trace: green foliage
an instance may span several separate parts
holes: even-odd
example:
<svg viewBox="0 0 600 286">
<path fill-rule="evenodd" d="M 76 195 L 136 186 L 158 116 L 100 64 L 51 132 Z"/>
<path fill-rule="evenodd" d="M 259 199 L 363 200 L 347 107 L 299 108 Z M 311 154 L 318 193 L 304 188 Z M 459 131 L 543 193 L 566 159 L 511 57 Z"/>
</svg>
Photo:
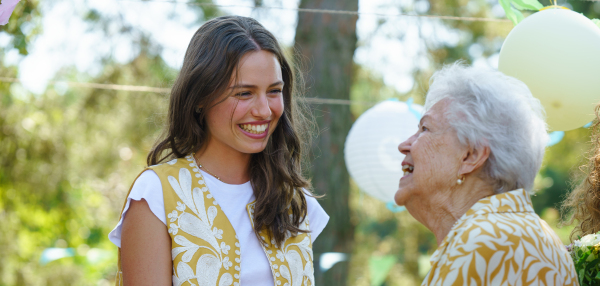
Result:
<svg viewBox="0 0 600 286">
<path fill-rule="evenodd" d="M 71 88 L 62 95 L 50 88 L 44 95 L 34 96 L 22 90 L 18 83 L 9 84 L 3 83 L 0 87 L 4 102 L 11 103 L 0 107 L 0 147 L 5 155 L 0 160 L 0 215 L 3 219 L 0 229 L 0 245 L 9 246 L 0 248 L 0 280 L 7 285 L 41 285 L 52 282 L 58 285 L 91 285 L 104 280 L 112 280 L 116 269 L 116 247 L 107 240 L 107 234 L 115 225 L 130 183 L 145 165 L 145 156 L 160 128 L 152 119 L 165 110 L 165 95 L 148 93 L 120 92 L 93 89 Z M 166 67 L 160 57 L 142 54 L 128 65 L 106 64 L 104 73 L 92 81 L 162 86 L 174 79 L 175 72 Z M 56 246 L 77 248 L 77 256 L 65 258 L 42 265 L 38 263 L 43 249 Z M 75 79 L 75 72 L 63 71 L 62 79 Z"/>
<path fill-rule="evenodd" d="M 516 9 L 510 5 L 510 0 L 499 0 L 499 2 L 504 10 L 506 15 L 508 19 L 512 21 L 514 25 L 516 25 L 521 21 L 525 18 L 524 17 L 520 10 Z"/>
<path fill-rule="evenodd" d="M 539 215 L 548 207 L 560 209 L 560 203 L 564 198 L 566 191 L 571 189 L 573 185 L 579 183 L 576 181 L 572 181 L 573 175 L 578 173 L 578 167 L 584 163 L 584 154 L 589 148 L 590 129 L 584 128 L 577 129 L 565 132 L 563 140 L 557 144 L 548 148 L 547 149 L 543 164 L 535 183 L 536 193 L 532 198 L 533 207 Z"/>
<path fill-rule="evenodd" d="M 391 255 L 380 256 L 372 256 L 369 260 L 369 271 L 371 275 L 370 281 L 372 286 L 378 286 L 382 284 L 389 273 L 389 272 L 395 263 L 397 259 L 395 256 Z"/>
<path fill-rule="evenodd" d="M 541 3 L 536 0 L 510 0 L 510 3 L 518 9 L 521 10 L 527 10 L 538 11 L 544 7 Z"/>
<path fill-rule="evenodd" d="M 524 17 L 520 10 L 528 10 L 539 11 L 544 6 L 536 0 L 498 0 L 504 10 L 506 15 L 508 19 L 512 21 L 515 26 L 524 19 Z"/>
<path fill-rule="evenodd" d="M 393 213 L 386 208 L 385 204 L 359 191 L 358 187 L 351 180 L 351 206 L 352 212 L 351 221 L 356 225 L 355 236 L 355 246 L 352 253 L 352 259 L 350 263 L 350 275 L 347 280 L 353 285 L 359 286 L 380 285 L 419 285 L 430 267 L 428 260 L 430 254 L 436 249 L 436 243 L 434 235 L 407 212 Z"/>
<path fill-rule="evenodd" d="M 389 99 L 395 98 L 403 101 L 407 100 L 409 96 L 400 93 L 393 88 L 384 84 L 382 77 L 375 74 L 371 71 L 367 70 L 360 66 L 355 65 L 354 79 L 353 80 L 350 97 L 353 103 L 350 108 L 354 117 L 355 116 L 359 115 L 370 108 L 377 103 Z"/>
<path fill-rule="evenodd" d="M 579 280 L 580 285 L 585 286 L 596 286 L 600 285 L 600 244 L 598 244 L 598 234 L 590 234 L 581 239 L 576 241 L 567 247 L 575 265 Z"/>
<path fill-rule="evenodd" d="M 34 95 L 28 92 L 18 83 L 2 83 L 0 85 L 0 153 L 0 193 L 0 285 L 111 285 L 116 271 L 117 248 L 108 240 L 107 235 L 117 221 L 130 185 L 135 177 L 145 166 L 145 158 L 161 128 L 166 109 L 166 95 L 141 92 L 129 92 L 50 85 L 42 95 Z M 143 34 L 138 41 L 141 53 L 128 64 L 116 64 L 109 58 L 103 60 L 102 72 L 94 77 L 79 73 L 70 66 L 62 70 L 55 77 L 62 81 L 89 82 L 167 87 L 174 81 L 177 71 L 169 68 L 157 54 L 160 48 Z M 18 3 L 8 24 L 0 28 L 12 37 L 12 42 L 0 50 L 4 51 L 14 48 L 27 55 L 30 41 L 42 32 L 41 21 L 42 14 L 38 8 L 39 0 L 28 0 Z M 105 31 L 111 21 L 122 24 L 121 32 L 130 32 L 137 27 L 126 27 L 121 19 L 109 19 L 98 11 L 92 10 L 82 14 L 85 20 L 95 23 L 94 27 Z M 75 255 L 41 264 L 40 257 L 44 250 L 53 247 L 75 249 Z M 198 21 L 220 14 L 215 6 L 200 5 L 190 8 L 198 10 Z M 0 62 L 0 77 L 17 78 L 18 69 Z M 212 3 L 203 0 L 196 3 Z"/>
<path fill-rule="evenodd" d="M 598 26 L 600 29 L 600 19 L 592 19 L 592 22 Z"/>
<path fill-rule="evenodd" d="M 5 32 L 12 36 L 11 46 L 19 51 L 20 54 L 24 55 L 28 55 L 28 45 L 36 36 L 42 32 L 41 21 L 41 13 L 37 8 L 40 2 L 39 0 L 20 1 L 16 6 L 7 24 L 0 27 L 0 32 Z M 0 51 L 7 50 L 12 47 L 0 47 Z"/>
</svg>

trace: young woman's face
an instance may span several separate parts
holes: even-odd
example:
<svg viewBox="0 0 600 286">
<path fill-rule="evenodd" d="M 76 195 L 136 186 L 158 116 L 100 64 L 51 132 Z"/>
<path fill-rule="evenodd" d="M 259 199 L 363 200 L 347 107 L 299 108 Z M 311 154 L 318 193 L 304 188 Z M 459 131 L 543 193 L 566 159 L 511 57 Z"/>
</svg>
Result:
<svg viewBox="0 0 600 286">
<path fill-rule="evenodd" d="M 257 153 L 263 151 L 284 110 L 284 102 L 282 92 L 284 84 L 279 62 L 274 54 L 262 50 L 248 53 L 241 58 L 237 72 L 237 80 L 233 80 L 226 92 L 229 96 L 224 101 L 209 109 L 206 115 L 206 120 L 210 137 L 208 146 L 212 148 L 216 147 L 224 151 L 234 151 L 248 154 Z"/>
</svg>

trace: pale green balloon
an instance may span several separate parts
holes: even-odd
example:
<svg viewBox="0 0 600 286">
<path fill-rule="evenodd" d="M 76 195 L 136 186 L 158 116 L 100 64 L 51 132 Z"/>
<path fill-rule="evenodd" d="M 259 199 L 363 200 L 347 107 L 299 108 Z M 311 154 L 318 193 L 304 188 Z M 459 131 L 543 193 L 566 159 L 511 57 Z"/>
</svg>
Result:
<svg viewBox="0 0 600 286">
<path fill-rule="evenodd" d="M 554 131 L 565 131 L 579 128 L 594 119 L 594 108 L 600 101 L 600 28 L 589 19 L 579 13 L 563 9 L 547 9 L 533 14 L 522 21 L 508 35 L 502 47 L 499 58 L 499 70 L 508 75 L 523 81 L 529 88 L 534 96 L 540 100 L 546 111 L 549 128 Z"/>
</svg>

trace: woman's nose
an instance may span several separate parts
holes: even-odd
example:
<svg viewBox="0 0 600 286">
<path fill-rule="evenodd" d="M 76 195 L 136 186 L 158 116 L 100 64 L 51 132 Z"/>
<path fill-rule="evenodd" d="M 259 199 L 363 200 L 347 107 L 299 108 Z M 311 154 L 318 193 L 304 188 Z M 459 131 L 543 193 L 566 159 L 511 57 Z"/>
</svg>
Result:
<svg viewBox="0 0 600 286">
<path fill-rule="evenodd" d="M 272 112 L 270 107 L 269 104 L 266 94 L 262 94 L 264 95 L 261 95 L 256 99 L 255 104 L 252 110 L 252 115 L 259 118 L 265 119 L 270 117 Z"/>
<path fill-rule="evenodd" d="M 398 149 L 402 154 L 407 155 L 410 151 L 412 144 L 416 137 L 416 134 L 399 144 Z"/>
</svg>

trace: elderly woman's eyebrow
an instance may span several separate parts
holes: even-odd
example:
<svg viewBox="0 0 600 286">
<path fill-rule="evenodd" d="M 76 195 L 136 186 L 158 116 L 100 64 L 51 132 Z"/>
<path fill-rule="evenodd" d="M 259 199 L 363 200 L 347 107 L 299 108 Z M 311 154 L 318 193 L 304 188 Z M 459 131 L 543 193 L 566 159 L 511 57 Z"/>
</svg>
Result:
<svg viewBox="0 0 600 286">
<path fill-rule="evenodd" d="M 426 114 L 427 115 L 425 115 L 421 118 L 419 122 L 419 126 L 421 126 L 426 119 L 430 119 L 431 116 Z"/>
</svg>

